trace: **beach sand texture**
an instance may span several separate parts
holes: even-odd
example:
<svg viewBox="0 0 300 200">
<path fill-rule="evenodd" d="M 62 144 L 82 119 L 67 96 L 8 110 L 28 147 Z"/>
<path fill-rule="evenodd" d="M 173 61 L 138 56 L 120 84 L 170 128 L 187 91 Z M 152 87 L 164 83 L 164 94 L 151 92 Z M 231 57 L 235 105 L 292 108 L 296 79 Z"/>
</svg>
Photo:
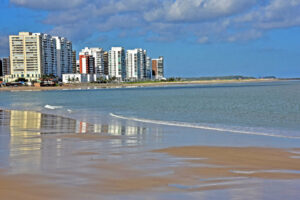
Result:
<svg viewBox="0 0 300 200">
<path fill-rule="evenodd" d="M 261 199 L 277 199 L 284 195 L 289 199 L 294 199 L 300 195 L 299 189 L 300 173 L 300 149 L 290 148 L 234 147 L 210 146 L 177 146 L 166 148 L 157 147 L 147 148 L 142 144 L 138 143 L 138 136 L 112 135 L 105 133 L 78 133 L 72 127 L 82 123 L 68 118 L 28 111 L 1 111 L 0 130 L 1 141 L 7 140 L 7 144 L 2 142 L 0 148 L 0 199 L 33 200 L 46 199 L 140 199 L 147 197 L 151 199 L 181 199 L 185 198 L 196 199 L 211 192 L 217 193 L 221 192 L 230 193 L 240 191 L 233 199 L 244 199 L 244 194 L 250 191 L 264 195 L 268 194 L 270 198 L 257 198 Z M 216 199 L 231 199 L 220 194 Z M 44 126 L 38 126 L 41 121 Z M 248 199 L 255 198 L 250 195 Z"/>
<path fill-rule="evenodd" d="M 107 159 L 101 159 L 92 161 L 85 166 L 89 173 L 79 173 L 74 169 L 69 169 L 65 172 L 74 177 L 83 177 L 89 181 L 83 184 L 69 184 L 57 183 L 53 175 L 45 172 L 46 175 L 31 173 L 33 174 L 8 174 L 9 170 L 0 170 L 0 199 L 81 199 L 87 196 L 95 197 L 103 195 L 117 195 L 137 193 L 166 192 L 178 191 L 185 192 L 189 192 L 226 189 L 243 187 L 248 188 L 253 178 L 278 180 L 287 180 L 300 179 L 300 159 L 293 159 L 295 149 L 250 148 L 216 147 L 193 146 L 191 147 L 176 147 L 172 148 L 155 150 L 152 158 L 145 158 L 143 153 L 134 153 L 135 159 L 125 163 L 126 157 L 126 153 L 118 155 L 124 158 L 118 161 Z M 181 160 L 181 164 L 168 163 L 169 161 L 156 158 L 154 154 L 168 154 Z M 99 152 L 79 152 L 81 151 L 66 156 L 83 157 L 97 155 Z M 70 139 L 69 136 L 64 139 Z M 84 139 L 84 135 L 80 138 Z M 89 140 L 91 136 L 87 136 Z"/>
</svg>

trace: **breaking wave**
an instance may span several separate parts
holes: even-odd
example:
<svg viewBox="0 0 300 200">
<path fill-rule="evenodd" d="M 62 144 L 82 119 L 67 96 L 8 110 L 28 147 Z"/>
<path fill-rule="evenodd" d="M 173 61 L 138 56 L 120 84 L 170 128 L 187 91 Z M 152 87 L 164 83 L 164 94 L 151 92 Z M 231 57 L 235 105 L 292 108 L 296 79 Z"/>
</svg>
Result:
<svg viewBox="0 0 300 200">
<path fill-rule="evenodd" d="M 128 120 L 145 123 L 161 125 L 172 126 L 190 128 L 208 130 L 222 132 L 227 132 L 239 134 L 253 135 L 264 136 L 281 138 L 300 139 L 300 137 L 294 136 L 279 135 L 265 132 L 255 131 L 241 130 L 230 128 L 225 128 L 209 126 L 196 124 L 183 122 L 166 121 L 154 120 L 146 119 L 131 117 L 127 117 L 110 113 L 110 116 L 113 117 L 120 119 Z"/>
<path fill-rule="evenodd" d="M 49 105 L 45 105 L 44 108 L 51 110 L 61 109 L 64 107 L 62 106 L 55 106 Z"/>
</svg>

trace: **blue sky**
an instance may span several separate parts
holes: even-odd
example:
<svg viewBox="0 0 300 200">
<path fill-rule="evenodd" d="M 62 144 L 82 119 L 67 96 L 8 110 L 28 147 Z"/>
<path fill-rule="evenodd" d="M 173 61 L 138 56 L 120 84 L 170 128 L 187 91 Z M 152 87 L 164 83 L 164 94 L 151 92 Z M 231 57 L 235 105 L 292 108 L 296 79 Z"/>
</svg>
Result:
<svg viewBox="0 0 300 200">
<path fill-rule="evenodd" d="M 68 37 L 73 43 L 73 47 L 77 51 L 86 46 L 95 47 L 101 47 L 107 50 L 112 46 L 123 46 L 127 49 L 136 48 L 144 48 L 148 50 L 148 55 L 154 58 L 161 55 L 165 57 L 166 76 L 178 76 L 187 77 L 232 75 L 263 76 L 274 75 L 280 77 L 300 77 L 300 0 L 142 0 L 9 0 L 0 0 L 0 57 L 8 56 L 8 34 L 16 34 L 20 31 L 41 32 Z"/>
</svg>

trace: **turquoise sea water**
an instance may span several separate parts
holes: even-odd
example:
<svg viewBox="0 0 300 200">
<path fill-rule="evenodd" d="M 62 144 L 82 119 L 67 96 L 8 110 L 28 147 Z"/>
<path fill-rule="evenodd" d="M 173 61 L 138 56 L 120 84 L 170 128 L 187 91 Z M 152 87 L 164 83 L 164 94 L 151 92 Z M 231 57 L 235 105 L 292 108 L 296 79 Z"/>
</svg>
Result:
<svg viewBox="0 0 300 200">
<path fill-rule="evenodd" d="M 167 127 L 167 130 L 186 132 L 202 133 L 207 131 L 221 134 L 235 135 L 247 138 L 243 145 L 247 145 L 248 136 L 268 136 L 271 140 L 274 138 L 295 140 L 292 145 L 297 147 L 297 141 L 300 145 L 300 81 L 283 81 L 279 82 L 251 83 L 217 84 L 211 85 L 189 85 L 145 88 L 129 88 L 77 90 L 53 91 L 27 92 L 0 92 L 0 107 L 5 109 L 28 110 L 40 111 L 46 113 L 51 113 L 70 117 L 96 124 L 106 124 L 119 123 L 125 126 L 129 123 L 141 124 L 146 127 Z M 249 145 L 257 144 L 255 142 L 251 143 L 251 138 L 249 138 Z"/>
</svg>

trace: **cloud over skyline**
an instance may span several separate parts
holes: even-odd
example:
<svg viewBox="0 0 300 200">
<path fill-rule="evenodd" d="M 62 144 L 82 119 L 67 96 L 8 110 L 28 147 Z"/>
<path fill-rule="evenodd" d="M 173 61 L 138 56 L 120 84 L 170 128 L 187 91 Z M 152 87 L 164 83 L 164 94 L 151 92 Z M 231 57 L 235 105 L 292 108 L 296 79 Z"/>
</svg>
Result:
<svg viewBox="0 0 300 200">
<path fill-rule="evenodd" d="M 149 0 L 140 1 L 136 0 L 57 0 L 52 1 L 42 0 L 10 0 L 10 4 L 31 9 L 41 9 L 47 11 L 47 16 L 40 21 L 53 27 L 50 33 L 62 34 L 66 35 L 72 39 L 83 39 L 92 35 L 98 32 L 106 32 L 116 30 L 122 31 L 123 33 L 131 31 L 136 28 L 143 32 L 144 40 L 170 41 L 178 39 L 183 39 L 187 36 L 195 37 L 194 41 L 202 43 L 218 41 L 232 42 L 245 41 L 260 38 L 269 30 L 298 26 L 300 25 L 300 0 L 264 0 L 260 1 L 256 0 Z M 180 29 L 188 30 L 188 32 L 182 31 L 177 31 Z"/>
<path fill-rule="evenodd" d="M 78 50 L 87 45 L 92 46 L 99 45 L 106 48 L 115 45 L 122 45 L 131 48 L 138 46 L 152 49 L 152 52 L 162 52 L 171 58 L 165 61 L 172 60 L 177 71 L 181 70 L 179 62 L 175 59 L 181 59 L 181 63 L 191 68 L 189 73 L 193 74 L 199 54 L 202 59 L 203 66 L 211 66 L 206 69 L 207 74 L 218 72 L 232 74 L 227 68 L 232 69 L 233 73 L 252 73 L 251 69 L 244 66 L 256 66 L 268 66 L 268 69 L 277 73 L 282 73 L 280 66 L 289 63 L 296 72 L 297 62 L 297 41 L 290 41 L 289 46 L 283 41 L 295 39 L 300 29 L 300 0 L 142 0 L 19 0 L 4 0 L 2 11 L 11 22 L 7 23 L 5 19 L 0 19 L 3 28 L 0 34 L 0 55 L 8 55 L 8 34 L 15 34 L 20 31 L 44 32 L 54 35 L 64 36 L 73 41 L 74 48 Z M 184 63 L 184 58 L 178 57 L 182 54 L 178 49 L 185 49 L 185 56 L 194 55 L 188 63 Z M 278 56 L 275 51 L 260 51 L 260 49 L 282 49 L 282 55 Z M 289 55 L 284 59 L 276 60 L 274 56 L 280 58 L 283 54 Z M 240 57 L 236 58 L 226 53 L 232 52 Z M 267 73 L 260 67 L 261 73 Z M 206 57 L 201 57 L 209 52 Z M 259 61 L 258 56 L 263 56 Z M 163 49 L 164 45 L 169 48 Z M 241 59 L 246 61 L 242 64 Z M 293 51 L 289 49 L 293 46 Z M 159 57 L 160 53 L 155 53 Z M 230 64 L 235 67 L 230 68 Z"/>
</svg>

